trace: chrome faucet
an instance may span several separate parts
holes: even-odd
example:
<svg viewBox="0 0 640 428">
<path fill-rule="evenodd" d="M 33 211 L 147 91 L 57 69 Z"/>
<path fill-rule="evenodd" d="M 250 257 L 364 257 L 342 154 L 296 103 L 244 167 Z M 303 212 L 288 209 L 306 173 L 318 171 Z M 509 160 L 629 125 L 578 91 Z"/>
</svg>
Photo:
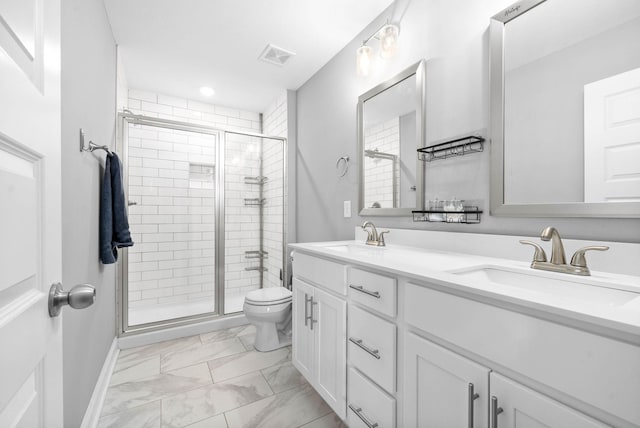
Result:
<svg viewBox="0 0 640 428">
<path fill-rule="evenodd" d="M 565 265 L 566 263 L 565 253 L 561 238 L 557 230 L 553 227 L 546 227 L 541 233 L 540 239 L 544 241 L 548 241 L 551 240 L 552 247 L 551 256 L 551 263 L 555 265 Z"/>
<path fill-rule="evenodd" d="M 389 232 L 388 230 L 382 231 L 378 234 L 378 232 L 374 224 L 370 221 L 365 221 L 361 227 L 363 230 L 367 231 L 368 234 L 366 242 L 367 245 L 380 246 L 386 246 L 384 239 L 384 234 Z M 369 227 L 371 229 L 366 229 Z"/>
<path fill-rule="evenodd" d="M 572 257 L 570 264 L 566 264 L 565 253 L 561 238 L 557 230 L 553 227 L 547 227 L 541 233 L 541 240 L 546 241 L 551 241 L 552 246 L 551 261 L 547 263 L 547 258 L 543 248 L 536 243 L 525 240 L 520 240 L 520 244 L 532 245 L 535 249 L 534 257 L 531 263 L 531 268 L 556 272 L 587 276 L 590 275 L 590 271 L 586 263 L 585 252 L 590 250 L 605 251 L 610 248 L 607 246 L 587 246 L 576 251 Z"/>
</svg>

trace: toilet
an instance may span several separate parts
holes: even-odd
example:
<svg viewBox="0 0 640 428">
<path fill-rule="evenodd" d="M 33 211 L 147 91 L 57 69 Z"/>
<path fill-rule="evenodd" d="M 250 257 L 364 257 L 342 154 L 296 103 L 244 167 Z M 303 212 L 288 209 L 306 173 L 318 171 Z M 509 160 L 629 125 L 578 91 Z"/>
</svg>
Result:
<svg viewBox="0 0 640 428">
<path fill-rule="evenodd" d="M 243 307 L 244 313 L 248 321 L 256 327 L 256 334 L 254 346 L 256 350 L 263 352 L 274 350 L 291 344 L 292 295 L 291 291 L 283 287 L 271 287 L 255 290 L 250 292 L 246 295 Z"/>
</svg>

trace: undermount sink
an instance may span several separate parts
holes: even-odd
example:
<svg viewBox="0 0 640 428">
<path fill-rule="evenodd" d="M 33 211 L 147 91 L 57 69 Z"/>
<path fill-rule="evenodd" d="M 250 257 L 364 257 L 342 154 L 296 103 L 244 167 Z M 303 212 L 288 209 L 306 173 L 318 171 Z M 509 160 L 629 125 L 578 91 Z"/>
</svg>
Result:
<svg viewBox="0 0 640 428">
<path fill-rule="evenodd" d="M 326 246 L 321 247 L 324 249 L 346 253 L 370 253 L 384 249 L 384 247 L 368 246 L 358 244 L 350 243 L 343 244 Z"/>
<path fill-rule="evenodd" d="M 564 274 L 542 274 L 536 271 L 506 268 L 498 266 L 481 266 L 451 272 L 451 273 L 474 281 L 497 284 L 522 290 L 553 299 L 560 299 L 612 307 L 621 306 L 639 297 L 640 293 L 617 288 L 615 283 L 598 280 L 588 277 L 572 276 Z"/>
</svg>

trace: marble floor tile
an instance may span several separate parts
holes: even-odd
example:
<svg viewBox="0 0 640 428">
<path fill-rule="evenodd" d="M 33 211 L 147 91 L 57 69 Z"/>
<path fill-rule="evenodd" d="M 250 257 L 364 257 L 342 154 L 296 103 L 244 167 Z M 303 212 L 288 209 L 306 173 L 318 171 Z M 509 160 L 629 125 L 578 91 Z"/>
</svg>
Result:
<svg viewBox="0 0 640 428">
<path fill-rule="evenodd" d="M 271 367 L 261 370 L 262 373 L 274 393 L 278 393 L 299 386 L 305 385 L 307 382 L 300 372 L 296 369 L 290 361 L 278 366 Z"/>
<path fill-rule="evenodd" d="M 177 351 L 201 343 L 200 337 L 197 335 L 152 344 L 129 349 L 122 350 L 119 354 L 118 359 L 118 363 L 129 363 L 146 359 L 154 356 Z"/>
<path fill-rule="evenodd" d="M 247 326 L 243 324 L 242 326 L 221 330 L 214 331 L 206 333 L 200 334 L 200 338 L 203 343 L 228 340 L 235 338 L 245 330 Z"/>
<path fill-rule="evenodd" d="M 107 391 L 102 411 L 103 415 L 119 412 L 170 396 L 174 394 L 212 384 L 210 373 L 206 364 L 200 364 L 153 376 L 148 378 L 131 381 L 111 386 Z"/>
<path fill-rule="evenodd" d="M 161 402 L 158 400 L 153 402 L 110 415 L 104 416 L 99 419 L 97 428 L 161 428 Z M 226 423 L 220 427 L 226 427 Z"/>
<path fill-rule="evenodd" d="M 246 350 L 255 350 L 254 344 L 255 342 L 255 333 L 249 333 L 251 334 L 247 334 L 238 336 L 238 338 L 242 343 L 244 346 Z"/>
<path fill-rule="evenodd" d="M 327 415 L 302 426 L 301 428 L 348 428 L 346 424 L 333 412 Z"/>
<path fill-rule="evenodd" d="M 222 357 L 240 353 L 246 351 L 243 345 L 236 337 L 232 339 L 218 342 L 208 342 L 203 344 L 199 342 L 182 349 L 163 354 L 161 358 L 161 372 L 169 371 Z"/>
<path fill-rule="evenodd" d="M 294 388 L 245 406 L 233 410 L 225 413 L 229 428 L 297 428 L 331 412 L 328 406 L 310 385 L 306 385 L 298 388 Z"/>
<path fill-rule="evenodd" d="M 117 385 L 122 383 L 145 378 L 160 374 L 160 355 L 156 355 L 146 359 L 122 361 L 119 359 L 116 364 L 111 378 L 110 385 Z"/>
<path fill-rule="evenodd" d="M 162 401 L 162 418 L 163 426 L 168 428 L 183 427 L 229 410 L 237 408 L 273 395 L 263 376 L 258 371 L 250 374 L 242 376 L 229 380 L 168 397 Z"/>
<path fill-rule="evenodd" d="M 252 324 L 248 324 L 246 325 L 245 325 L 243 330 L 238 334 L 238 336 L 251 335 L 255 335 L 256 331 L 256 329 L 254 325 Z"/>
<path fill-rule="evenodd" d="M 216 416 L 202 420 L 193 424 L 189 425 L 184 428 L 228 428 L 224 415 L 221 414 Z"/>
<path fill-rule="evenodd" d="M 214 383 L 216 383 L 220 381 L 233 378 L 241 375 L 260 370 L 277 365 L 280 365 L 290 360 L 291 351 L 290 347 L 286 347 L 268 352 L 248 351 L 242 353 L 215 359 L 208 362 L 208 365 L 211 371 Z"/>
</svg>

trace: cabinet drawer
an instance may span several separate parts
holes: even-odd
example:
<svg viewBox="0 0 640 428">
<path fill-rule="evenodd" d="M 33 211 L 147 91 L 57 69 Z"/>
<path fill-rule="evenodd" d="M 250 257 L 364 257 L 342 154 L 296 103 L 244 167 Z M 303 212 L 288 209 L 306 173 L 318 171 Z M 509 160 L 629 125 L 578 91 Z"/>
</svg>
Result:
<svg viewBox="0 0 640 428">
<path fill-rule="evenodd" d="M 350 367 L 348 375 L 348 390 L 347 395 L 348 399 L 347 420 L 349 427 L 354 428 L 367 428 L 374 426 L 389 428 L 395 428 L 396 412 L 396 405 L 395 400 L 368 380 L 356 370 Z"/>
<path fill-rule="evenodd" d="M 341 264 L 317 257 L 295 252 L 293 258 L 293 274 L 297 277 L 305 279 L 311 283 L 319 285 L 342 295 L 346 295 L 345 274 L 345 266 Z"/>
<path fill-rule="evenodd" d="M 392 393 L 395 391 L 396 365 L 396 327 L 397 326 L 350 304 L 348 318 L 348 359 L 351 365 L 355 367 L 368 376 L 381 387 Z"/>
<path fill-rule="evenodd" d="M 350 268 L 348 276 L 348 294 L 351 300 L 371 308 L 383 314 L 394 317 L 396 313 L 396 279 L 362 270 L 357 268 Z"/>
</svg>

